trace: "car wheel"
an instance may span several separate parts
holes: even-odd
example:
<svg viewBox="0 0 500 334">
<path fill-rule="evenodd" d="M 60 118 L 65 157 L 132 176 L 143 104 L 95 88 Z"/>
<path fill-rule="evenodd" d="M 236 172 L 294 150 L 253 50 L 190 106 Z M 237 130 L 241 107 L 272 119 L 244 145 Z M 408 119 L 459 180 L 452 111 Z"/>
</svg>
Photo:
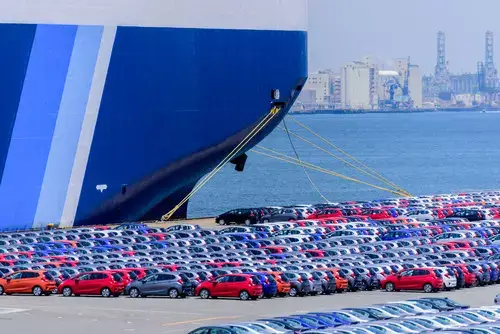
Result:
<svg viewBox="0 0 500 334">
<path fill-rule="evenodd" d="M 221 219 L 220 219 L 218 223 L 220 225 L 226 225 L 225 220 Z"/>
<path fill-rule="evenodd" d="M 296 297 L 298 294 L 298 290 L 294 287 L 292 287 L 289 292 L 289 296 L 292 297 Z"/>
<path fill-rule="evenodd" d="M 64 287 L 62 291 L 62 295 L 65 297 L 70 297 L 72 294 L 72 289 L 69 287 Z"/>
<path fill-rule="evenodd" d="M 138 289 L 136 288 L 131 288 L 129 292 L 129 293 L 130 298 L 136 298 L 140 297 L 140 293 Z"/>
<path fill-rule="evenodd" d="M 109 288 L 105 287 L 107 288 L 103 288 L 101 291 L 101 296 L 104 297 L 109 297 L 111 296 L 111 292 Z"/>
<path fill-rule="evenodd" d="M 41 287 L 39 286 L 35 286 L 32 290 L 34 296 L 41 296 L 43 293 L 43 291 Z"/>
<path fill-rule="evenodd" d="M 424 285 L 423 288 L 424 292 L 429 293 L 433 291 L 434 290 L 431 284 L 428 283 Z"/>
<path fill-rule="evenodd" d="M 368 284 L 364 281 L 362 281 L 361 285 L 360 290 L 365 291 L 369 290 L 368 289 Z"/>
<path fill-rule="evenodd" d="M 245 225 L 247 226 L 251 225 L 251 221 L 248 219 L 246 220 L 245 221 Z"/>
<path fill-rule="evenodd" d="M 250 297 L 249 293 L 245 290 L 244 290 L 240 292 L 239 296 L 240 300 L 248 300 Z"/>
<path fill-rule="evenodd" d="M 3 285 L 2 287 L 0 284 L 0 295 L 3 295 L 4 291 Z"/>
<path fill-rule="evenodd" d="M 169 297 L 173 299 L 174 299 L 178 298 L 179 294 L 179 291 L 175 288 L 171 288 L 168 292 Z"/>
<path fill-rule="evenodd" d="M 395 289 L 394 283 L 390 282 L 388 282 L 387 284 L 386 282 L 385 289 L 388 292 L 393 292 Z"/>
<path fill-rule="evenodd" d="M 206 299 L 210 298 L 210 294 L 209 290 L 205 289 L 204 289 L 200 291 L 199 295 L 201 298 L 202 299 Z"/>
</svg>

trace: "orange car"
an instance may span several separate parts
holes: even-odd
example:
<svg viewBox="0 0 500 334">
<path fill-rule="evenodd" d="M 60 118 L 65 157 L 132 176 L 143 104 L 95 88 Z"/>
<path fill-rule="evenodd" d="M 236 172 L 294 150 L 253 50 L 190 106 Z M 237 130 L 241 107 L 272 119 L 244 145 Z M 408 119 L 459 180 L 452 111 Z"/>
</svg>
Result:
<svg viewBox="0 0 500 334">
<path fill-rule="evenodd" d="M 274 278 L 276 280 L 277 284 L 277 292 L 278 296 L 283 296 L 281 297 L 288 295 L 289 291 L 290 291 L 291 285 L 287 278 L 283 276 L 281 272 L 269 272 Z"/>
<path fill-rule="evenodd" d="M 336 284 L 336 292 L 341 293 L 347 291 L 348 287 L 348 280 L 342 277 L 341 276 L 339 272 L 340 268 L 322 268 L 318 270 L 329 271 L 335 276 Z"/>
<path fill-rule="evenodd" d="M 57 288 L 55 279 L 45 270 L 27 270 L 23 271 L 19 271 L 8 275 L 0 279 L 0 295 L 5 294 L 21 293 L 26 294 L 32 294 L 36 296 L 41 296 L 42 294 L 49 295 Z"/>
</svg>

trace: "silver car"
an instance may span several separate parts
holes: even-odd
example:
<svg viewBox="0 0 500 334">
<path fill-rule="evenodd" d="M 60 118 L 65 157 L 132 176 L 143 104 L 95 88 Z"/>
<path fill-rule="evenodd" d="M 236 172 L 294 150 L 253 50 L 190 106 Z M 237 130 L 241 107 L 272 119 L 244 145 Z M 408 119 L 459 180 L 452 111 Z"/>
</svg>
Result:
<svg viewBox="0 0 500 334">
<path fill-rule="evenodd" d="M 192 286 L 190 281 L 183 281 L 182 276 L 172 273 L 157 273 L 155 274 L 149 275 L 140 280 L 130 283 L 125 289 L 125 294 L 128 294 L 132 298 L 151 296 L 168 296 L 172 298 L 177 298 L 179 297 L 184 298 L 188 295 L 192 294 Z"/>
</svg>

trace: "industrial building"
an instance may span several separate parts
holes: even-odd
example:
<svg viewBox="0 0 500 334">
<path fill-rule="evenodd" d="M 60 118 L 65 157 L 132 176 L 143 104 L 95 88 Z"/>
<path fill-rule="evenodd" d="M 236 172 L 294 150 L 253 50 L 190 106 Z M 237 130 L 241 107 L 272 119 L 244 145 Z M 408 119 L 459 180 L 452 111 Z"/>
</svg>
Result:
<svg viewBox="0 0 500 334">
<path fill-rule="evenodd" d="M 378 73 L 377 66 L 366 59 L 366 61 L 353 61 L 343 66 L 341 70 L 341 105 L 347 109 L 378 109 Z"/>
<path fill-rule="evenodd" d="M 297 107 L 304 109 L 329 109 L 337 107 L 340 105 L 341 84 L 341 75 L 330 70 L 325 70 L 313 73 L 309 73 L 308 79 L 297 101 Z"/>
<path fill-rule="evenodd" d="M 477 63 L 477 73 L 450 74 L 446 57 L 446 49 L 445 36 L 444 32 L 438 32 L 437 37 L 437 60 L 433 76 L 425 76 L 422 81 L 423 87 L 424 100 L 440 107 L 456 106 L 463 107 L 486 107 L 498 104 L 500 89 L 497 71 L 494 62 L 494 41 L 492 31 L 486 31 L 485 37 L 484 60 Z"/>
</svg>

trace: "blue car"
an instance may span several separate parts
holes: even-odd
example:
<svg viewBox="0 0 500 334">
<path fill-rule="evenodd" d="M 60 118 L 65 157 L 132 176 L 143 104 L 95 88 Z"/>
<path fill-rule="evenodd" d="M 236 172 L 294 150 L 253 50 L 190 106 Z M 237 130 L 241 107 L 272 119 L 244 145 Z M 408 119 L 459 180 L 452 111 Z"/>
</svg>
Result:
<svg viewBox="0 0 500 334">
<path fill-rule="evenodd" d="M 140 223 L 124 223 L 115 228 L 118 230 L 137 230 L 144 229 L 148 228 L 147 225 Z"/>
<path fill-rule="evenodd" d="M 248 273 L 254 275 L 258 277 L 262 285 L 263 289 L 263 296 L 267 298 L 269 298 L 273 297 L 277 295 L 277 284 L 275 280 L 272 276 L 272 275 L 260 272 L 252 272 Z"/>
<path fill-rule="evenodd" d="M 330 327 L 334 327 L 351 324 L 351 322 L 345 320 L 330 313 L 322 312 L 311 312 L 306 314 L 311 315 L 319 317 L 322 319 L 328 319 L 333 323 Z"/>
</svg>

